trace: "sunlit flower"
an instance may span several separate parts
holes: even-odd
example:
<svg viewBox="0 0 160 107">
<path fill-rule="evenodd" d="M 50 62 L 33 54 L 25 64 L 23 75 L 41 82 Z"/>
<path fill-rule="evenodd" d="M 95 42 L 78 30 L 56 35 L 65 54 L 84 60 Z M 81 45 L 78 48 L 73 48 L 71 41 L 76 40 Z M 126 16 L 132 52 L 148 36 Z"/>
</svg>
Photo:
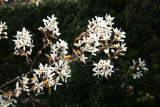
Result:
<svg viewBox="0 0 160 107">
<path fill-rule="evenodd" d="M 56 90 L 57 86 L 58 85 L 62 85 L 62 83 L 58 83 L 59 79 L 60 78 L 56 78 L 53 83 L 54 83 L 54 90 Z"/>
<path fill-rule="evenodd" d="M 1 21 L 0 24 L 0 35 L 7 35 L 7 32 L 3 30 L 5 30 L 7 29 L 7 27 L 6 22 L 2 23 Z M 0 40 L 2 38 L 6 38 L 7 39 L 9 37 L 5 36 L 0 36 Z"/>
<path fill-rule="evenodd" d="M 7 27 L 6 22 L 2 23 L 1 21 L 0 23 L 0 36 L 1 34 L 8 35 L 6 34 L 8 33 L 3 31 L 7 29 Z"/>
<path fill-rule="evenodd" d="M 47 15 L 47 19 L 43 19 L 44 25 L 45 25 L 44 30 L 46 31 L 48 31 L 53 32 L 51 33 L 55 36 L 59 36 L 60 35 L 58 26 L 58 22 L 56 20 L 57 18 L 53 16 L 55 15 L 50 16 L 52 17 L 48 17 Z"/>
<path fill-rule="evenodd" d="M 92 64 L 96 67 L 92 69 L 94 70 L 92 71 L 96 72 L 92 75 L 95 76 L 97 75 L 99 79 L 99 75 L 104 76 L 106 78 L 108 78 L 109 75 L 110 77 L 113 71 L 114 73 L 113 68 L 115 66 L 111 65 L 111 63 L 109 59 L 107 60 L 103 60 L 101 59 L 98 64 L 96 63 Z"/>
<path fill-rule="evenodd" d="M 34 91 L 37 90 L 37 93 L 40 93 L 41 89 L 43 92 L 43 82 L 39 83 L 35 83 L 35 88 L 33 89 Z"/>
<path fill-rule="evenodd" d="M 28 91 L 28 88 L 30 87 L 27 86 L 29 82 L 29 77 L 28 79 L 26 75 L 25 77 L 22 77 L 22 79 L 20 81 L 22 85 L 22 89 L 26 91 Z"/>
<path fill-rule="evenodd" d="M 22 88 L 20 86 L 18 81 L 16 84 L 16 89 L 14 90 L 15 96 L 15 97 L 19 97 L 19 96 L 22 92 Z"/>
<path fill-rule="evenodd" d="M 0 95 L 0 107 L 6 107 L 11 106 L 15 106 L 15 102 L 16 103 L 18 102 L 13 98 L 11 98 L 11 95 L 4 96 L 6 97 L 4 99 L 3 96 Z"/>
<path fill-rule="evenodd" d="M 32 36 L 29 31 L 24 28 L 23 27 L 22 32 L 18 31 L 17 30 L 17 35 L 13 37 L 16 37 L 16 40 L 12 40 L 14 41 L 16 46 L 15 45 L 15 50 L 18 50 L 22 48 L 23 52 L 25 52 L 27 48 L 30 48 L 30 50 L 25 53 L 31 53 L 32 51 L 33 46 L 34 48 L 33 41 L 31 38 Z"/>
<path fill-rule="evenodd" d="M 89 59 L 86 57 L 85 56 L 83 53 L 80 58 L 80 60 L 84 63 L 86 63 L 86 59 Z"/>
</svg>

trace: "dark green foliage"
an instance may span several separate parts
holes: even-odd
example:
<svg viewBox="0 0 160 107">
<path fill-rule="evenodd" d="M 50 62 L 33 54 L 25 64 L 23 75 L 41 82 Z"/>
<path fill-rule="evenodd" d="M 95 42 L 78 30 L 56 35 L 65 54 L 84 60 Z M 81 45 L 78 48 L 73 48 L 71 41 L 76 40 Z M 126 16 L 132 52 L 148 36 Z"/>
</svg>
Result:
<svg viewBox="0 0 160 107">
<path fill-rule="evenodd" d="M 55 92 L 52 90 L 51 96 L 49 96 L 47 90 L 44 90 L 46 94 L 38 97 L 42 102 L 42 106 L 37 104 L 37 106 L 56 107 L 108 107 L 112 106 L 115 107 L 120 106 L 124 107 L 137 106 L 158 106 L 160 99 L 160 69 L 159 64 L 160 47 L 159 43 L 160 43 L 160 27 L 160 6 L 157 1 L 147 0 L 86 0 L 88 1 L 81 0 L 77 0 L 77 2 L 71 1 L 63 1 L 59 2 L 51 0 L 53 1 L 47 1 L 42 4 L 38 7 L 34 5 L 30 4 L 17 4 L 17 3 L 0 7 L 0 21 L 7 22 L 8 28 L 8 39 L 0 40 L 0 85 L 16 77 L 17 76 L 29 71 L 29 67 L 25 61 L 25 57 L 22 57 L 13 55 L 14 49 L 13 36 L 16 35 L 16 31 L 21 31 L 23 27 L 29 30 L 33 34 L 34 44 L 36 45 L 33 49 L 33 54 L 30 58 L 34 58 L 37 52 L 42 46 L 42 40 L 43 36 L 39 30 L 38 32 L 38 27 L 43 26 L 42 19 L 53 14 L 58 18 L 59 26 L 61 34 L 60 38 L 66 41 L 69 45 L 69 52 L 71 52 L 73 47 L 73 42 L 76 37 L 87 29 L 88 20 L 90 20 L 95 16 L 105 16 L 106 13 L 111 15 L 111 16 L 115 17 L 115 23 L 114 27 L 120 28 L 125 31 L 127 36 L 126 41 L 128 49 L 127 48 L 126 56 L 122 57 L 115 61 L 115 66 L 121 70 L 113 74 L 108 80 L 102 77 L 98 79 L 97 77 L 93 77 L 92 66 L 87 67 L 80 63 L 71 63 L 72 73 L 72 77 L 68 81 L 68 83 L 62 85 L 64 86 L 59 86 Z M 142 78 L 135 80 L 131 78 L 123 78 L 123 75 L 127 73 L 129 68 L 132 64 L 132 59 L 137 59 L 140 57 L 145 60 L 146 60 L 149 71 Z M 34 69 L 38 68 L 39 62 L 42 62 L 43 64 L 47 63 L 47 59 L 45 57 L 43 53 L 38 59 L 34 67 Z M 128 85 L 134 86 L 133 92 L 129 93 L 125 92 Z M 150 93 L 148 94 L 155 97 L 152 99 L 146 96 L 146 93 Z M 94 58 L 96 61 L 99 58 L 106 58 L 106 56 L 99 56 L 98 58 Z M 6 86 L 5 90 L 9 90 L 11 88 Z M 15 87 L 14 83 L 11 87 Z M 22 106 L 20 102 L 18 106 Z M 24 104 L 27 106 L 32 104 Z M 50 51 L 44 51 L 48 53 Z"/>
</svg>

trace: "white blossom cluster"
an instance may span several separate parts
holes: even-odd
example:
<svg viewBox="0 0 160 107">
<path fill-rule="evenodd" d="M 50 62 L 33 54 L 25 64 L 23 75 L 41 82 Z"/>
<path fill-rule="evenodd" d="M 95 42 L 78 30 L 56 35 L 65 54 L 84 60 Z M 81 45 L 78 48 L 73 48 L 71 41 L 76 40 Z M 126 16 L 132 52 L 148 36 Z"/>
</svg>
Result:
<svg viewBox="0 0 160 107">
<path fill-rule="evenodd" d="M 6 35 L 7 35 L 7 32 L 3 30 L 7 30 L 7 27 L 6 22 L 2 23 L 1 21 L 0 23 L 0 35 L 3 35 L 1 34 Z M 0 36 L 0 40 L 2 38 L 9 38 L 6 36 Z"/>
<path fill-rule="evenodd" d="M 47 19 L 43 19 L 42 21 L 43 21 L 45 26 L 43 27 L 45 28 L 41 27 L 40 26 L 39 30 L 42 29 L 47 32 L 47 31 L 52 32 L 53 35 L 55 36 L 59 36 L 60 35 L 58 26 L 58 22 L 56 20 L 57 18 L 53 16 L 55 15 L 50 16 L 52 17 L 48 17 L 47 15 Z"/>
<path fill-rule="evenodd" d="M 21 77 L 23 78 L 19 80 L 20 81 L 16 83 L 16 90 L 15 88 L 14 93 L 15 97 L 19 97 L 21 95 L 22 91 L 30 92 L 29 91 L 29 87 L 27 86 L 29 83 L 29 78 L 27 76 L 23 76 L 25 77 Z"/>
<path fill-rule="evenodd" d="M 39 67 L 38 69 L 34 69 L 33 77 L 31 78 L 27 78 L 27 76 L 23 77 L 22 78 L 16 85 L 16 89 L 14 91 L 16 97 L 20 97 L 19 96 L 22 92 L 23 91 L 29 92 L 33 90 L 34 91 L 38 94 L 42 92 L 44 89 L 44 87 L 47 88 L 54 86 L 54 90 L 56 90 L 57 85 L 62 85 L 61 81 L 62 82 L 67 82 L 67 77 L 68 79 L 71 75 L 71 73 L 70 66 L 68 64 L 69 60 L 63 60 L 63 57 L 65 57 L 67 53 L 68 45 L 66 42 L 60 39 L 55 44 L 51 44 L 51 51 L 50 58 L 52 62 L 49 64 L 42 65 L 40 62 Z M 32 84 L 32 88 L 29 89 L 29 88 L 28 84 Z"/>
<path fill-rule="evenodd" d="M 51 61 L 50 64 L 46 64 L 43 66 L 40 62 L 39 69 L 38 69 L 33 70 L 36 72 L 33 74 L 32 82 L 34 85 L 35 86 L 33 90 L 37 90 L 37 93 L 39 93 L 44 90 L 43 89 L 45 86 L 46 88 L 54 86 L 54 90 L 56 90 L 57 85 L 62 85 L 61 81 L 62 82 L 67 82 L 67 78 L 69 78 L 71 73 L 70 66 L 68 65 L 69 61 L 68 59 L 64 60 L 63 58 L 65 57 L 67 53 L 68 45 L 64 40 L 59 39 L 56 43 L 51 45 L 50 58 Z"/>
<path fill-rule="evenodd" d="M 114 73 L 113 68 L 115 66 L 111 65 L 111 61 L 109 59 L 107 60 L 102 60 L 102 59 L 97 63 L 92 64 L 96 67 L 92 69 L 94 70 L 92 71 L 96 72 L 92 75 L 95 76 L 97 75 L 99 79 L 99 75 L 101 76 L 105 76 L 103 77 L 108 78 L 109 75 L 110 77 L 113 71 Z"/>
<path fill-rule="evenodd" d="M 11 98 L 11 95 L 3 95 L 5 96 L 0 95 L 0 107 L 6 107 L 11 106 L 15 107 L 15 103 L 17 103 L 17 101 L 15 99 Z"/>
<path fill-rule="evenodd" d="M 17 35 L 13 37 L 16 37 L 16 40 L 12 40 L 14 41 L 16 46 L 15 45 L 15 50 L 20 50 L 24 53 L 31 54 L 32 50 L 33 46 L 34 48 L 33 41 L 31 38 L 32 36 L 29 31 L 24 28 L 23 27 L 22 32 L 18 31 L 17 30 Z M 27 48 L 30 48 L 30 50 L 26 52 L 25 52 Z"/>
<path fill-rule="evenodd" d="M 68 65 L 68 61 L 62 60 L 58 61 L 60 62 L 53 64 L 55 65 L 50 66 L 52 65 L 45 64 L 44 67 L 40 62 L 39 69 L 33 70 L 36 72 L 33 74 L 34 78 L 32 78 L 32 83 L 34 83 L 35 87 L 33 90 L 37 90 L 37 93 L 41 93 L 39 92 L 44 90 L 43 89 L 45 86 L 46 88 L 54 86 L 54 90 L 56 90 L 57 85 L 61 85 L 63 84 L 59 82 L 63 81 L 61 82 L 67 82 L 67 78 L 70 77 L 71 69 L 70 71 L 70 66 Z M 40 78 L 42 79 L 39 79 Z"/>
<path fill-rule="evenodd" d="M 57 60 L 61 59 L 66 56 L 66 55 L 68 52 L 67 53 L 68 45 L 64 40 L 58 39 L 60 40 L 55 43 L 56 44 L 51 45 L 51 49 L 50 53 L 52 60 Z"/>
<path fill-rule="evenodd" d="M 81 35 L 77 38 L 78 40 L 74 45 L 79 48 L 80 51 L 84 53 L 85 52 L 89 52 L 93 55 L 96 56 L 98 51 L 103 51 L 107 54 L 110 59 L 112 53 L 113 58 L 118 58 L 118 55 L 125 55 L 124 52 L 125 51 L 127 50 L 127 47 L 125 47 L 126 43 L 124 43 L 124 39 L 126 36 L 125 37 L 125 32 L 122 31 L 117 29 L 118 28 L 114 28 L 111 26 L 115 23 L 112 22 L 114 18 L 109 15 L 106 14 L 105 19 L 102 17 L 97 17 L 96 15 L 95 20 L 93 17 L 92 21 L 89 21 L 88 29 L 86 33 L 83 35 Z"/>
<path fill-rule="evenodd" d="M 31 78 L 27 78 L 27 76 L 23 77 L 22 78 L 19 83 L 18 81 L 16 84 L 16 89 L 14 91 L 15 97 L 19 97 L 23 90 L 24 91 L 29 92 L 33 90 L 34 91 L 38 94 L 44 90 L 44 87 L 47 88 L 54 86 L 54 90 L 56 90 L 57 86 L 58 85 L 62 85 L 61 81 L 62 82 L 67 82 L 67 77 L 68 79 L 71 75 L 70 65 L 69 67 L 68 63 L 68 60 L 58 60 L 60 61 L 55 63 L 51 65 L 45 64 L 46 65 L 42 65 L 40 62 L 39 69 L 34 69 L 33 77 Z M 31 84 L 33 85 L 32 88 L 29 89 L 29 86 L 26 85 Z M 31 80 L 30 84 L 29 81 L 29 80 Z"/>
<path fill-rule="evenodd" d="M 146 65 L 145 66 L 145 61 L 144 60 L 142 61 L 140 57 L 138 60 L 138 61 L 133 60 L 133 66 L 129 67 L 131 68 L 132 71 L 133 69 L 133 74 L 132 75 L 134 79 L 139 78 L 142 76 L 143 76 L 143 72 L 149 71 L 147 70 L 149 69 L 145 67 Z"/>
</svg>

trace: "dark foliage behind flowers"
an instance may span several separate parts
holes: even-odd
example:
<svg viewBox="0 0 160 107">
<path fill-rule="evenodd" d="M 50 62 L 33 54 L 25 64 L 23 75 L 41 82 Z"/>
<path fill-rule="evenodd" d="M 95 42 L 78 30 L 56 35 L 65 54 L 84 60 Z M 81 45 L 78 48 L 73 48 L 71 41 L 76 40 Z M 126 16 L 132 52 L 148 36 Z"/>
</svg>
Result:
<svg viewBox="0 0 160 107">
<path fill-rule="evenodd" d="M 49 97 L 48 92 L 46 89 L 45 94 L 38 97 L 41 101 L 43 106 L 51 107 L 53 106 L 70 107 L 99 106 L 97 107 L 114 106 L 140 106 L 158 106 L 160 98 L 159 87 L 160 82 L 159 59 L 160 50 L 159 42 L 160 44 L 159 29 L 160 23 L 159 19 L 160 7 L 157 3 L 150 0 L 139 1 L 137 0 L 130 1 L 126 0 L 110 0 L 106 1 L 94 0 L 88 0 L 88 2 L 82 0 L 78 0 L 78 2 L 73 2 L 63 1 L 59 2 L 51 1 L 44 2 L 37 7 L 36 5 L 18 4 L 6 5 L 0 8 L 0 21 L 6 22 L 8 28 L 7 33 L 8 39 L 4 39 L 0 41 L 0 76 L 1 80 L 0 85 L 10 80 L 23 73 L 28 72 L 29 68 L 25 61 L 25 57 L 14 56 L 14 44 L 13 40 L 15 35 L 17 31 L 21 31 L 23 27 L 29 30 L 33 37 L 35 48 L 34 46 L 33 51 L 31 57 L 33 57 L 42 45 L 42 33 L 38 30 L 39 26 L 43 26 L 42 19 L 53 14 L 57 17 L 59 29 L 61 34 L 61 39 L 67 41 L 70 50 L 69 51 L 71 54 L 74 43 L 74 39 L 83 32 L 87 30 L 88 21 L 95 16 L 103 16 L 107 13 L 114 17 L 115 17 L 114 22 L 116 27 L 120 28 L 126 32 L 126 40 L 127 49 L 126 56 L 121 57 L 114 62 L 114 64 L 118 69 L 112 76 L 107 79 L 103 77 L 96 78 L 98 77 L 93 76 L 94 72 L 92 70 L 94 66 L 84 66 L 84 64 L 76 62 L 71 64 L 72 72 L 71 77 L 66 84 L 60 85 L 54 93 L 53 91 Z M 131 74 L 129 72 L 130 68 L 133 59 L 137 60 L 140 56 L 144 61 L 145 59 L 146 67 L 150 69 L 140 78 L 133 79 Z M 45 64 L 46 60 L 46 56 L 42 54 L 37 61 L 34 67 L 35 69 L 39 67 L 39 62 Z M 92 58 L 96 60 L 102 59 L 106 59 L 108 57 L 104 54 L 101 54 L 97 57 Z M 5 87 L 5 91 L 11 88 L 11 87 L 15 88 L 15 83 L 9 87 Z M 24 99 L 26 95 L 25 94 L 18 99 L 25 101 Z M 25 106 L 31 105 L 31 103 L 25 103 Z M 17 106 L 23 106 L 19 102 Z M 40 104 L 36 103 L 37 107 Z M 89 64 L 91 62 L 85 62 Z"/>
</svg>

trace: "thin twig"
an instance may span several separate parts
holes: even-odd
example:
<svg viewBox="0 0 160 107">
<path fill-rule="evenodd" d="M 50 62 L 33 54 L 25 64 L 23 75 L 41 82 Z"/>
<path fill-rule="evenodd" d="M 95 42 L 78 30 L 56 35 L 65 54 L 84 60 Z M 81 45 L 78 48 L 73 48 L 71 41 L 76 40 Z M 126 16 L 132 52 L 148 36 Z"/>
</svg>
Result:
<svg viewBox="0 0 160 107">
<path fill-rule="evenodd" d="M 24 74 L 17 78 L 10 80 L 12 81 L 7 82 L 4 84 L 0 86 L 0 90 L 1 89 L 4 87 L 5 87 L 18 80 L 25 76 L 30 74 L 34 72 L 32 69 L 33 69 L 33 66 L 38 57 L 41 53 L 43 49 L 46 49 L 44 47 L 45 43 L 39 52 L 38 50 L 38 53 L 36 57 L 34 59 L 32 63 L 31 61 L 31 64 L 30 71 L 25 74 Z"/>
<path fill-rule="evenodd" d="M 12 80 L 8 82 L 7 82 L 1 86 L 0 87 L 1 90 L 4 86 L 5 87 L 10 84 L 20 79 L 21 78 L 34 72 L 35 71 L 29 71 L 31 72 L 27 72 L 27 73 L 22 75 L 19 77 Z"/>
<path fill-rule="evenodd" d="M 4 91 L 0 90 L 1 93 L 6 93 Z"/>
</svg>

